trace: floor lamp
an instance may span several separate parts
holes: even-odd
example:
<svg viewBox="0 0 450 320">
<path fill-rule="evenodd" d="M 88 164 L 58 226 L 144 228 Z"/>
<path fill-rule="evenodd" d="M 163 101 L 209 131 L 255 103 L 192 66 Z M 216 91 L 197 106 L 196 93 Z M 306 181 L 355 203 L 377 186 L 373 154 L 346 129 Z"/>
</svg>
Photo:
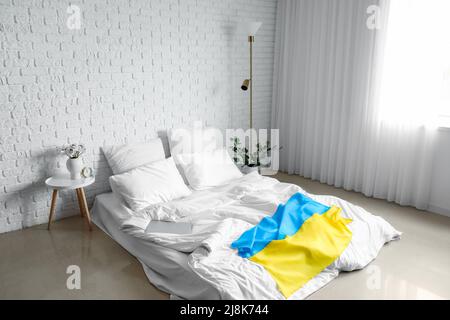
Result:
<svg viewBox="0 0 450 320">
<path fill-rule="evenodd" d="M 241 87 L 244 92 L 250 89 L 249 96 L 250 94 L 249 103 L 249 128 L 252 129 L 253 127 L 253 55 L 253 44 L 255 39 L 255 35 L 261 26 L 263 22 L 248 22 L 243 27 L 246 32 L 248 36 L 248 39 L 250 51 L 250 74 L 248 79 L 245 79 Z"/>
</svg>

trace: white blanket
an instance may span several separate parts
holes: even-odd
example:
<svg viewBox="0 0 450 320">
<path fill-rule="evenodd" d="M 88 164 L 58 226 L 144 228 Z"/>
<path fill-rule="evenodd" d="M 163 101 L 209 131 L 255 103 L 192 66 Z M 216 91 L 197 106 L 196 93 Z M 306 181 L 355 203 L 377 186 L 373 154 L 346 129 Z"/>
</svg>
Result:
<svg viewBox="0 0 450 320">
<path fill-rule="evenodd" d="M 299 192 L 307 195 L 317 201 L 327 205 L 335 205 L 342 208 L 342 216 L 354 220 L 348 225 L 353 234 L 351 243 L 337 260 L 304 286 L 292 295 L 289 299 L 303 299 L 325 285 L 337 276 L 340 271 L 349 271 L 363 268 L 375 258 L 384 243 L 400 238 L 400 233 L 382 218 L 372 215 L 363 209 L 338 198 L 330 196 L 321 196 L 309 194 L 294 184 L 281 183 L 275 179 L 261 176 L 254 172 L 243 177 L 225 186 L 194 192 L 186 198 L 150 207 L 140 212 L 135 212 L 123 217 L 122 229 L 130 234 L 179 251 L 191 253 L 189 257 L 189 264 L 193 271 L 219 291 L 223 299 L 284 299 L 271 275 L 261 266 L 237 255 L 236 251 L 230 248 L 230 244 L 246 230 L 259 223 L 263 217 L 273 214 L 280 203 L 284 203 L 295 193 Z M 151 219 L 170 221 L 189 221 L 194 225 L 192 234 L 179 235 L 163 233 L 146 233 L 145 228 Z"/>
</svg>

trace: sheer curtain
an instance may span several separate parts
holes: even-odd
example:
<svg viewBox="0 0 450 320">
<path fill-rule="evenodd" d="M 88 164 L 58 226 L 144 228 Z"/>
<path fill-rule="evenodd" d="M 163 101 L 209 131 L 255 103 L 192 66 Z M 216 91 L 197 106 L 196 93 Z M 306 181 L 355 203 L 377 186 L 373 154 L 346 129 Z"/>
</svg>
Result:
<svg viewBox="0 0 450 320">
<path fill-rule="evenodd" d="M 415 0 L 375 1 L 375 12 L 373 0 L 279 0 L 278 5 L 277 30 L 272 119 L 272 127 L 280 129 L 280 169 L 333 185 L 402 204 L 424 209 L 428 206 L 436 126 L 434 125 L 440 102 L 438 88 L 443 75 L 441 68 L 445 60 L 444 39 L 446 19 L 439 20 L 450 0 Z M 376 13 L 376 27 L 372 27 L 368 21 Z M 428 24 L 416 25 L 423 19 L 430 20 Z"/>
</svg>

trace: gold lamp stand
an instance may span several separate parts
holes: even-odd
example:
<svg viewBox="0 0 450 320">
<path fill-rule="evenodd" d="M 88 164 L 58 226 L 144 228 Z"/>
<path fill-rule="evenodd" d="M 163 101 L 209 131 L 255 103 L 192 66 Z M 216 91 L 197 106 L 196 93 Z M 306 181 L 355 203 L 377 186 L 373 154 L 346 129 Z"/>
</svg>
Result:
<svg viewBox="0 0 450 320">
<path fill-rule="evenodd" d="M 250 74 L 248 79 L 245 79 L 241 87 L 242 90 L 246 91 L 250 88 L 249 96 L 250 94 L 249 101 L 249 129 L 253 129 L 253 56 L 253 44 L 255 40 L 255 35 L 263 23 L 259 22 L 249 22 L 241 27 L 247 32 L 250 52 L 249 63 L 250 61 Z"/>
<path fill-rule="evenodd" d="M 252 59 L 253 51 L 254 36 L 248 36 L 248 39 L 250 51 L 250 59 L 249 57 L 250 65 L 250 75 L 248 79 L 245 79 L 241 87 L 242 91 L 247 91 L 249 88 L 249 128 L 252 129 L 253 127 L 253 105 L 252 107 L 253 101 L 253 84 L 252 86 L 253 80 L 253 63 Z"/>
<path fill-rule="evenodd" d="M 253 150 L 253 93 L 253 44 L 255 40 L 255 35 L 258 30 L 262 24 L 261 22 L 251 22 L 245 24 L 244 28 L 246 31 L 248 36 L 249 48 L 250 52 L 249 59 L 250 67 L 249 69 L 250 73 L 249 78 L 244 80 L 241 89 L 246 92 L 249 88 L 249 128 L 250 132 L 249 143 L 249 147 L 248 149 L 251 153 Z"/>
</svg>

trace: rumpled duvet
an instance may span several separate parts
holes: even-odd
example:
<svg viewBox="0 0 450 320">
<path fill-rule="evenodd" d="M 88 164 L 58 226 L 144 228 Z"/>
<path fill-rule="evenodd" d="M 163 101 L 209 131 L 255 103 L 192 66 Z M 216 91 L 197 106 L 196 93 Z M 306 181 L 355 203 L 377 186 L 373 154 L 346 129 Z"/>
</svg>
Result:
<svg viewBox="0 0 450 320">
<path fill-rule="evenodd" d="M 244 232 L 256 226 L 263 218 L 272 216 L 280 204 L 283 204 L 297 192 L 327 206 L 335 206 L 342 209 L 341 218 L 353 220 L 347 225 L 352 234 L 351 241 L 339 257 L 312 279 L 290 295 L 288 299 L 303 299 L 325 285 L 338 276 L 340 271 L 350 271 L 363 268 L 375 258 L 383 245 L 400 237 L 401 233 L 380 217 L 372 215 L 362 208 L 335 197 L 309 194 L 296 185 L 280 182 L 275 179 L 262 176 L 254 172 L 223 186 L 201 191 L 196 191 L 186 198 L 151 206 L 142 211 L 133 213 L 122 220 L 122 230 L 132 236 L 142 238 L 179 251 L 189 253 L 188 263 L 191 269 L 201 278 L 217 289 L 223 299 L 286 299 L 279 289 L 275 280 L 263 265 L 242 257 L 231 246 Z M 166 221 L 192 222 L 193 226 L 192 234 L 145 233 L 145 228 L 152 219 Z"/>
</svg>

